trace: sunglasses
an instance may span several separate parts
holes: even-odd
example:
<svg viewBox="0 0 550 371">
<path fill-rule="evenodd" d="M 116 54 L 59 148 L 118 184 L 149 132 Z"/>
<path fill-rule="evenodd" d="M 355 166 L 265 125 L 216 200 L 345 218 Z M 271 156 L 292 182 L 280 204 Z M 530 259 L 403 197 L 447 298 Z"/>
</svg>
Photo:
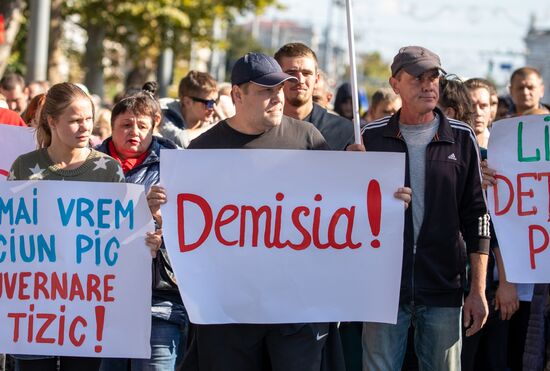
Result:
<svg viewBox="0 0 550 371">
<path fill-rule="evenodd" d="M 196 97 L 189 97 L 191 100 L 205 104 L 206 108 L 209 109 L 213 109 L 216 103 L 216 100 L 210 99 L 204 99 Z"/>
</svg>

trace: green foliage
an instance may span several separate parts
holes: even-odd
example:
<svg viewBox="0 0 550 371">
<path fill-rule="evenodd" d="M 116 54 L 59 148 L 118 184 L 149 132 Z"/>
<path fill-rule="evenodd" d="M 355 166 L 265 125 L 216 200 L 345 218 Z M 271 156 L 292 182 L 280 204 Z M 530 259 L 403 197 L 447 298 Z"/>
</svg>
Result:
<svg viewBox="0 0 550 371">
<path fill-rule="evenodd" d="M 370 100 L 370 98 L 375 91 L 380 88 L 388 85 L 388 80 L 391 75 L 389 64 L 383 60 L 379 52 L 373 52 L 362 55 L 359 60 L 358 72 L 363 75 L 364 87 Z"/>
<path fill-rule="evenodd" d="M 230 76 L 231 70 L 233 65 L 237 60 L 248 52 L 259 52 L 271 55 L 275 52 L 274 51 L 263 48 L 259 42 L 255 39 L 253 37 L 250 32 L 246 32 L 242 26 L 232 26 L 229 30 L 225 44 L 221 46 L 226 48 L 226 76 Z"/>
<path fill-rule="evenodd" d="M 177 57 L 187 57 L 190 50 L 191 41 L 212 42 L 212 26 L 215 19 L 230 21 L 238 14 L 252 11 L 258 12 L 275 3 L 276 0 L 149 0 L 131 1 L 109 0 L 70 0 L 65 3 L 64 11 L 67 16 L 73 15 L 80 18 L 80 24 L 86 29 L 91 25 L 102 25 L 106 31 L 106 38 L 120 43 L 127 49 L 129 57 L 136 62 L 143 61 L 146 57 L 155 60 L 163 48 L 170 47 L 175 51 Z"/>
<path fill-rule="evenodd" d="M 8 61 L 6 68 L 6 72 L 16 72 L 24 76 L 25 76 L 27 70 L 26 63 L 26 51 L 27 39 L 29 24 L 29 8 L 27 5 L 23 10 L 23 17 L 21 23 L 20 29 L 15 38 Z"/>
</svg>

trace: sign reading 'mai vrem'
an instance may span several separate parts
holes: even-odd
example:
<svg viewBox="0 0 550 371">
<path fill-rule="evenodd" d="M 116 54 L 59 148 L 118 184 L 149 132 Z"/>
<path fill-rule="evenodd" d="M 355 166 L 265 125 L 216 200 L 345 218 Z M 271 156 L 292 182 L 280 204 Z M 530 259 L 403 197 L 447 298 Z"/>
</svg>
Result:
<svg viewBox="0 0 550 371">
<path fill-rule="evenodd" d="M 145 233 L 154 229 L 142 186 L 131 184 L 44 181 L 14 181 L 0 182 L 0 329 L 0 353 L 23 354 L 150 358 L 150 345 L 151 255 L 145 243 Z"/>
</svg>

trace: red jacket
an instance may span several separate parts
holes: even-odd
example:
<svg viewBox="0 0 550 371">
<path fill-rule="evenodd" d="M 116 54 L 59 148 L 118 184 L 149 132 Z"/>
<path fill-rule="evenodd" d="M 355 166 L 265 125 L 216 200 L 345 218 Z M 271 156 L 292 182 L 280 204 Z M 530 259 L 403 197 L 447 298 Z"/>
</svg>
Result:
<svg viewBox="0 0 550 371">
<path fill-rule="evenodd" d="M 10 125 L 17 126 L 27 127 L 27 126 L 21 117 L 14 111 L 0 107 L 0 124 Z"/>
</svg>

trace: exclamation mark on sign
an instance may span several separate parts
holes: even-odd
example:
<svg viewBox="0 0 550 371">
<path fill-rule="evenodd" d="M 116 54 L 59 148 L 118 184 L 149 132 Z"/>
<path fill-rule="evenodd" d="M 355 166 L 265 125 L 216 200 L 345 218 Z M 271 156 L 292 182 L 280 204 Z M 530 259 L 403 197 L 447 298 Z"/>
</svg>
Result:
<svg viewBox="0 0 550 371">
<path fill-rule="evenodd" d="M 378 237 L 380 231 L 381 219 L 381 194 L 379 182 L 375 180 L 370 180 L 367 191 L 367 209 L 369 224 L 371 228 L 372 233 L 374 237 Z M 380 248 L 380 241 L 376 238 L 370 243 L 373 248 Z"/>
<path fill-rule="evenodd" d="M 103 337 L 104 322 L 105 316 L 105 307 L 103 306 L 96 306 L 95 308 L 96 324 L 97 324 L 96 329 L 96 338 L 98 342 L 101 342 Z M 96 353 L 100 353 L 102 350 L 102 345 L 99 344 L 94 347 L 94 349 Z"/>
</svg>

